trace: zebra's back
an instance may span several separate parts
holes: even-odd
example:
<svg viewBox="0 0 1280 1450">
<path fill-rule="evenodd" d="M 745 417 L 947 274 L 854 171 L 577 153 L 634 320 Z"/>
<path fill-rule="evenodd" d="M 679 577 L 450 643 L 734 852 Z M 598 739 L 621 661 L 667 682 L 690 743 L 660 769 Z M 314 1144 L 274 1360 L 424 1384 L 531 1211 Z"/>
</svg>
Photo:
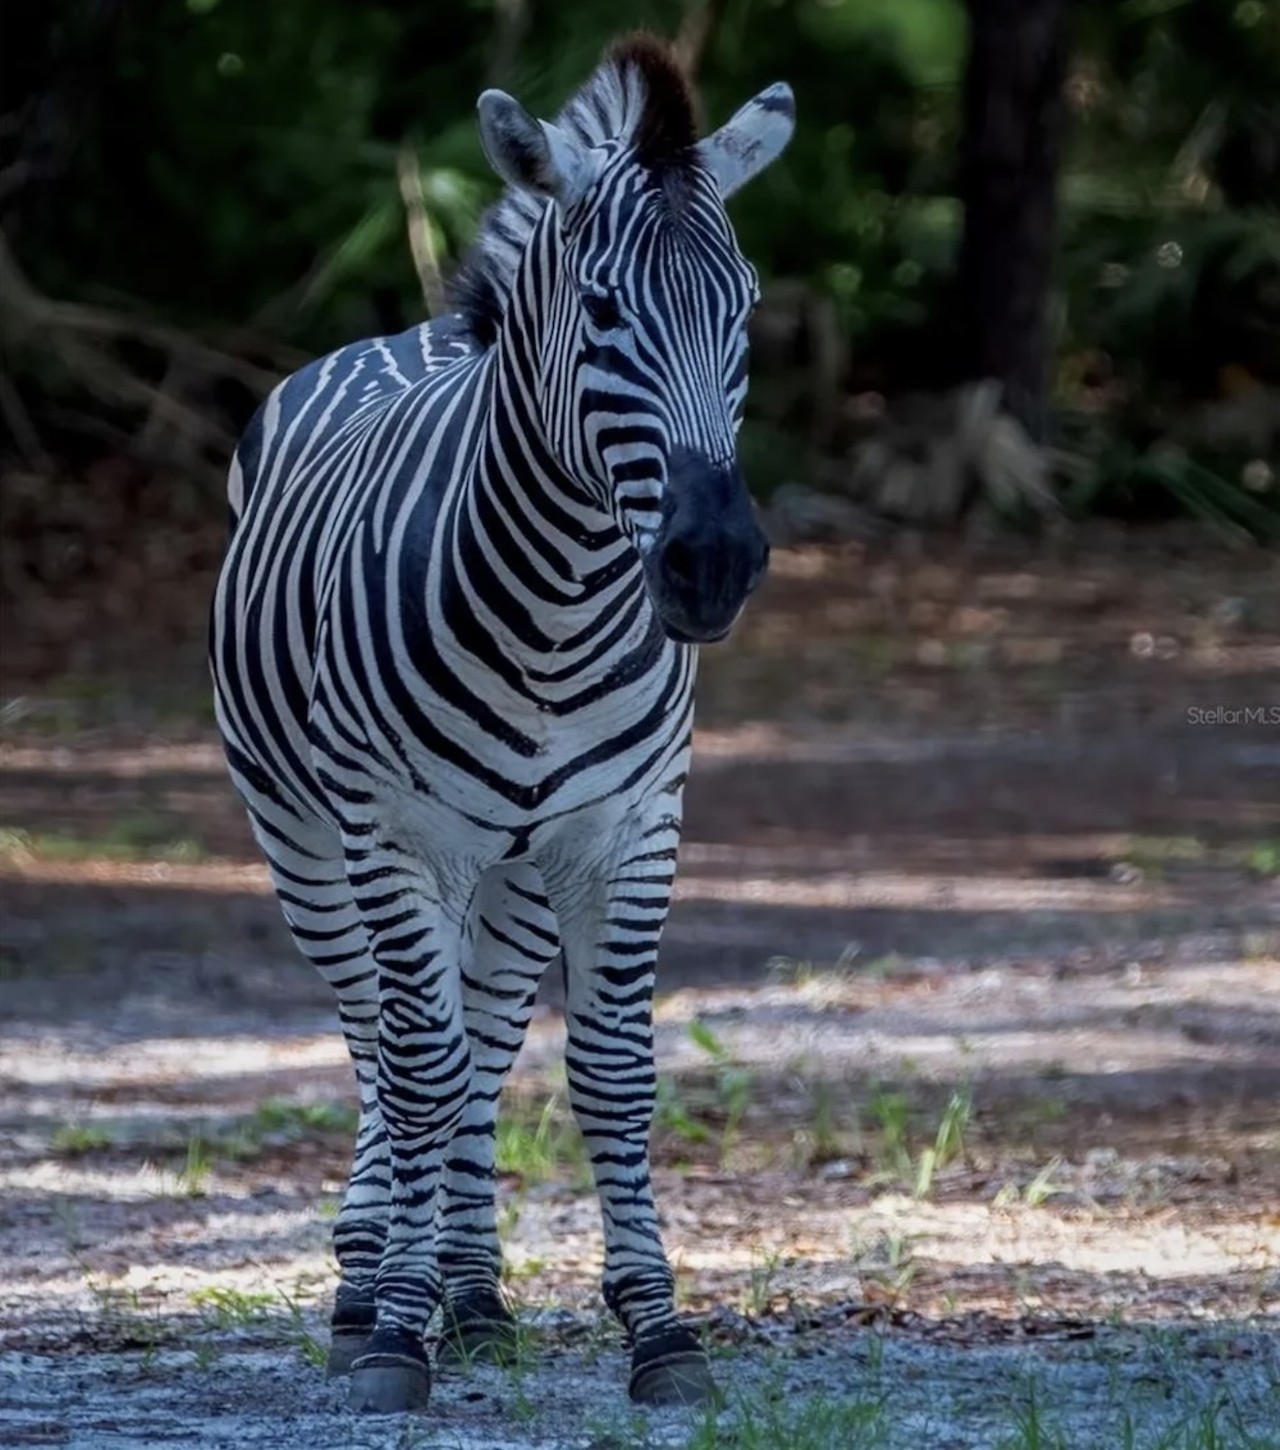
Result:
<svg viewBox="0 0 1280 1450">
<path fill-rule="evenodd" d="M 228 488 L 232 536 L 213 605 L 210 642 L 219 720 L 232 764 L 242 778 L 287 795 L 319 815 L 329 814 L 315 781 L 306 743 L 307 717 L 323 603 L 346 545 L 358 531 L 362 518 L 376 525 L 411 487 L 420 496 L 419 525 L 433 520 L 448 473 L 426 461 L 451 403 L 474 377 L 484 353 L 460 318 L 449 315 L 392 337 L 362 340 L 313 361 L 283 381 L 263 404 L 244 433 L 231 467 Z"/>
</svg>

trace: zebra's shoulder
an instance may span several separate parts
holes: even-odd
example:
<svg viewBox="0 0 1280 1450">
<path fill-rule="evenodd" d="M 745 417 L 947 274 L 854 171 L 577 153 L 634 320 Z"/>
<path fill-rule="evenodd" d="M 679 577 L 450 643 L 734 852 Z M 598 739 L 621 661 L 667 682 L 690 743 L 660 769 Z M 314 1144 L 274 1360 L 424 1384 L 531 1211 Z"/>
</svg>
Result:
<svg viewBox="0 0 1280 1450">
<path fill-rule="evenodd" d="M 485 350 L 464 318 L 455 312 L 416 325 L 396 335 L 375 337 L 354 343 L 315 361 L 302 371 L 336 386 L 358 383 L 352 391 L 356 398 L 367 398 L 372 394 L 395 393 L 421 382 L 437 372 L 480 358 Z"/>
<path fill-rule="evenodd" d="M 440 371 L 483 357 L 484 349 L 464 319 L 459 314 L 449 314 L 412 327 L 398 334 L 358 340 L 312 361 L 287 378 L 277 391 L 283 399 L 299 401 L 341 397 L 350 408 L 358 409 L 373 399 L 396 395 Z"/>
<path fill-rule="evenodd" d="M 264 469 L 278 476 L 288 475 L 323 453 L 335 439 L 373 424 L 389 407 L 447 374 L 481 360 L 486 351 L 462 316 L 450 313 L 395 335 L 359 340 L 311 361 L 280 382 L 257 411 L 241 437 L 232 466 L 229 493 L 234 524 Z"/>
<path fill-rule="evenodd" d="M 397 386 L 412 385 L 439 371 L 481 357 L 485 350 L 467 321 L 459 313 L 450 313 L 413 327 L 395 336 L 370 339 L 364 346 L 370 377 L 384 378 Z"/>
</svg>

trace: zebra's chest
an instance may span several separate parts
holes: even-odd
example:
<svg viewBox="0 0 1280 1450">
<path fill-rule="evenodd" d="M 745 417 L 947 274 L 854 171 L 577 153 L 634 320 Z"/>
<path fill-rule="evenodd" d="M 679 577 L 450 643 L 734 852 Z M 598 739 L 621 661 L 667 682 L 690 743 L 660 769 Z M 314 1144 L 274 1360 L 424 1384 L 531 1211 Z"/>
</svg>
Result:
<svg viewBox="0 0 1280 1450">
<path fill-rule="evenodd" d="M 535 682 L 503 661 L 491 662 L 450 645 L 446 630 L 420 637 L 388 630 L 343 634 L 340 617 L 323 638 L 312 697 L 310 736 L 324 775 L 352 794 L 374 793 L 416 821 L 420 838 L 449 843 L 450 854 L 469 836 L 482 854 L 512 850 L 511 837 L 523 842 L 535 829 L 573 817 L 581 828 L 609 833 L 684 770 L 680 757 L 689 732 L 692 661 L 673 649 L 663 649 L 642 669 L 599 668 Z M 359 753 L 341 747 L 341 739 L 362 736 Z M 324 746 L 330 738 L 340 746 L 330 753 Z"/>
<path fill-rule="evenodd" d="M 532 860 L 543 866 L 562 860 L 610 859 L 661 802 L 664 813 L 678 813 L 680 788 L 688 766 L 687 728 L 678 723 L 677 712 L 644 710 L 651 694 L 643 688 L 565 719 L 550 710 L 512 710 L 509 723 L 520 740 L 481 728 L 432 692 L 425 692 L 422 720 L 440 733 L 433 740 L 429 729 L 410 739 L 402 736 L 383 760 L 384 782 L 373 811 L 398 839 L 409 841 L 437 873 L 476 872 L 501 861 Z"/>
<path fill-rule="evenodd" d="M 622 807 L 644 795 L 687 710 L 683 691 L 661 670 L 617 688 L 566 690 L 538 698 L 492 676 L 462 691 L 457 679 L 419 678 L 410 683 L 424 722 L 434 726 L 409 742 L 408 752 L 437 792 L 469 810 L 482 803 L 493 815 L 535 820 L 576 808 L 605 796 L 616 797 Z M 440 739 L 450 741 L 451 749 L 440 750 Z"/>
</svg>

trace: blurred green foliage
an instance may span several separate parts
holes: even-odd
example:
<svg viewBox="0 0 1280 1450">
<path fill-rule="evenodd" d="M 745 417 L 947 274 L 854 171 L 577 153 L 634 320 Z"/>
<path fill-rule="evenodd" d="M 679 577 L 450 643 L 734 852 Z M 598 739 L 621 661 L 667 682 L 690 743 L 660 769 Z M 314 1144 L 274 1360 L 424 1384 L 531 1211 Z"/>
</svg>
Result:
<svg viewBox="0 0 1280 1450">
<path fill-rule="evenodd" d="M 430 238 L 445 267 L 461 253 L 496 185 L 481 156 L 472 115 L 477 92 L 497 83 L 548 115 L 587 74 L 620 16 L 605 0 L 445 0 L 414 4 L 336 0 L 68 0 L 56 7 L 28 3 L 11 21 L 4 65 L 4 162 L 33 161 L 31 178 L 0 199 L 8 242 L 41 293 L 164 320 L 235 349 L 239 338 L 260 338 L 310 352 L 409 324 L 423 314 L 397 178 L 397 157 L 409 146 L 421 170 Z M 1076 0 L 1069 89 L 1071 124 L 1062 187 L 1060 295 L 1057 304 L 1062 403 L 1100 408 L 1141 438 L 1171 408 L 1280 378 L 1280 0 Z M 962 0 L 724 0 L 706 9 L 712 23 L 698 70 L 709 125 L 773 79 L 788 78 L 799 95 L 800 129 L 785 159 L 732 204 L 742 244 L 767 277 L 796 279 L 831 303 L 846 349 L 842 390 L 938 387 L 947 377 L 947 297 L 962 216 L 953 181 L 967 20 Z M 625 18 L 671 36 L 699 19 L 693 0 L 639 0 Z"/>
<path fill-rule="evenodd" d="M 103 301 L 131 297 L 169 318 L 197 324 L 264 319 L 290 341 L 321 348 L 421 311 L 396 180 L 397 149 L 407 139 L 421 164 L 436 247 L 445 259 L 459 254 L 497 185 L 482 158 L 474 123 L 474 100 L 485 84 L 501 84 L 547 115 L 586 77 L 617 25 L 618 7 L 595 0 L 563 5 L 462 0 L 415 6 L 330 0 L 178 0 L 126 7 L 105 38 L 92 36 L 98 5 L 79 0 L 61 26 L 45 25 L 46 77 L 81 46 L 97 47 L 97 94 L 65 174 L 22 209 L 21 252 L 39 284 L 52 294 Z M 790 77 L 801 94 L 802 128 L 784 166 L 762 179 L 734 205 L 743 244 L 767 273 L 815 278 L 840 298 L 851 326 L 920 315 L 910 296 L 925 263 L 944 267 L 956 224 L 954 208 L 932 204 L 947 182 L 955 97 L 964 51 L 963 8 L 954 0 L 797 0 L 727 0 L 709 45 L 700 76 L 708 121 L 714 125 L 765 83 Z M 670 0 L 631 6 L 629 20 L 675 34 L 688 8 Z"/>
</svg>

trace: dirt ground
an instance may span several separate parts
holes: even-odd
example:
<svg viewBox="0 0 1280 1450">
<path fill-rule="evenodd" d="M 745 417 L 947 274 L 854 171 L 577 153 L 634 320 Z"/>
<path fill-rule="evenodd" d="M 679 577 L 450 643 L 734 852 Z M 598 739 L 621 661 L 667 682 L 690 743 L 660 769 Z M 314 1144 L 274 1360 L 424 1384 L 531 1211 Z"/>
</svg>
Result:
<svg viewBox="0 0 1280 1450">
<path fill-rule="evenodd" d="M 356 1421 L 318 1365 L 333 1274 L 327 1240 L 350 1141 L 349 1077 L 323 988 L 294 958 L 222 769 L 202 693 L 197 612 L 168 611 L 158 641 L 112 626 L 55 671 L 18 646 L 6 661 L 0 718 L 0 1444 L 80 1446 L 634 1447 L 1277 1447 L 1280 1437 L 1280 599 L 1275 559 L 1186 536 L 1138 539 L 1093 530 L 1030 549 L 1024 542 L 789 550 L 731 644 L 706 654 L 681 879 L 663 954 L 658 1034 L 663 1090 L 654 1144 L 659 1198 L 684 1300 L 718 1356 L 727 1402 L 719 1417 L 632 1413 L 625 1400 L 625 1352 L 597 1305 L 600 1235 L 577 1141 L 564 1117 L 556 986 L 551 980 L 511 1090 L 502 1219 L 512 1293 L 530 1330 L 527 1362 L 442 1376 L 426 1416 Z"/>
</svg>

